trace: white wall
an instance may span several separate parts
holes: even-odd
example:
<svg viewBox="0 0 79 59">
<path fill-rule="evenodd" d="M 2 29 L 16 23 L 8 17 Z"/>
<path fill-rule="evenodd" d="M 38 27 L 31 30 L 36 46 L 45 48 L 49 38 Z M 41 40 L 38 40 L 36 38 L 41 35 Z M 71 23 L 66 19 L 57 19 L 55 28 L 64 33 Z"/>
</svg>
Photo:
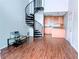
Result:
<svg viewBox="0 0 79 59">
<path fill-rule="evenodd" d="M 44 12 L 57 12 L 68 11 L 68 0 L 43 0 L 45 1 L 44 4 Z"/>
<path fill-rule="evenodd" d="M 27 35 L 28 28 L 26 24 L 25 23 L 25 10 L 24 9 L 27 4 L 28 1 L 26 0 L 0 0 L 0 49 L 6 47 L 7 45 L 7 38 L 9 38 L 9 33 L 16 30 L 21 31 L 19 32 L 23 35 Z"/>
<path fill-rule="evenodd" d="M 67 5 L 69 5 L 68 10 L 68 12 L 65 16 L 65 22 L 66 34 L 66 38 L 69 42 L 70 40 L 71 45 L 78 51 L 78 8 L 77 10 L 78 6 L 76 5 L 78 5 L 77 1 L 78 3 L 78 0 L 73 1 L 75 0 L 69 0 L 69 4 Z"/>
</svg>

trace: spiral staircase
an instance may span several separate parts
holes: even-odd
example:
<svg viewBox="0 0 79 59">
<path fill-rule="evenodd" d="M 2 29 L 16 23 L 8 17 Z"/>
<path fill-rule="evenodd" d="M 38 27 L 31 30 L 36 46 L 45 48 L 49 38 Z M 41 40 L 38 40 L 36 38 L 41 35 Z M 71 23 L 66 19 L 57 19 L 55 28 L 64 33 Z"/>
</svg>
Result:
<svg viewBox="0 0 79 59">
<path fill-rule="evenodd" d="M 27 25 L 33 29 L 33 31 L 34 35 L 33 33 L 34 38 L 42 37 L 42 31 L 43 27 L 41 23 L 35 20 L 35 13 L 37 13 L 39 11 L 45 9 L 42 7 L 35 7 L 35 3 L 36 2 L 32 1 L 25 7 L 25 21 Z"/>
</svg>

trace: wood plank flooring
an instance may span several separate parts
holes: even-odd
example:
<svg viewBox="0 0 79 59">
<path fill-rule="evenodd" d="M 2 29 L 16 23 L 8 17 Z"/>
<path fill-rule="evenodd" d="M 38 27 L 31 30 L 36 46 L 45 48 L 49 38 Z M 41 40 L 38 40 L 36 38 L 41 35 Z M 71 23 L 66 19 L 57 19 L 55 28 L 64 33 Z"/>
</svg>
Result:
<svg viewBox="0 0 79 59">
<path fill-rule="evenodd" d="M 57 38 L 53 38 L 49 36 L 47 37 L 45 37 L 40 40 L 38 39 L 34 41 L 34 42 L 29 44 L 25 43 L 22 45 L 16 48 L 17 47 L 10 47 L 2 50 L 1 55 L 1 59 L 79 59 L 77 57 L 77 53 L 74 49 L 69 43 L 67 40 L 60 38 L 61 39 Z"/>
</svg>

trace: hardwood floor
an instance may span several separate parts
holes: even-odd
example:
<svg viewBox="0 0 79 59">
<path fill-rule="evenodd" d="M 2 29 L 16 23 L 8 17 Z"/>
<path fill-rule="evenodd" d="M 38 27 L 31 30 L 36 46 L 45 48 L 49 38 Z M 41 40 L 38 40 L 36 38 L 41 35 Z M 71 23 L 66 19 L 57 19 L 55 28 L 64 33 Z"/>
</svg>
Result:
<svg viewBox="0 0 79 59">
<path fill-rule="evenodd" d="M 67 40 L 60 38 L 61 39 L 57 38 L 53 38 L 49 36 L 44 37 L 46 38 L 42 38 L 42 40 L 40 40 L 38 39 L 33 42 L 34 43 L 29 44 L 25 43 L 22 45 L 16 48 L 17 47 L 10 47 L 2 50 L 1 55 L 1 59 L 79 59 L 77 57 L 77 53 L 74 49 L 69 43 Z"/>
</svg>

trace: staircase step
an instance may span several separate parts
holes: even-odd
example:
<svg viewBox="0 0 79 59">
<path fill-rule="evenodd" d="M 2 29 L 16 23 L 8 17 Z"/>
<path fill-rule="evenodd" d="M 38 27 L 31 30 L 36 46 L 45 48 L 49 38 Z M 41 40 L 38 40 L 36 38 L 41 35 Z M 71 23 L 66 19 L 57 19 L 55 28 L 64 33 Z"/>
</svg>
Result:
<svg viewBox="0 0 79 59">
<path fill-rule="evenodd" d="M 32 27 L 35 25 L 31 24 L 27 24 Z"/>
<path fill-rule="evenodd" d="M 34 22 L 32 22 L 26 21 L 26 23 L 30 24 L 34 24 Z"/>
<path fill-rule="evenodd" d="M 26 21 L 27 24 L 34 24 L 34 22 L 28 22 Z"/>
<path fill-rule="evenodd" d="M 35 23 L 32 21 L 25 21 L 28 23 Z"/>
<path fill-rule="evenodd" d="M 41 32 L 39 30 L 35 30 L 35 32 Z"/>
<path fill-rule="evenodd" d="M 26 15 L 28 16 L 34 16 L 34 14 L 32 13 L 28 14 Z"/>
<path fill-rule="evenodd" d="M 36 37 L 42 37 L 42 35 L 38 36 L 33 36 Z"/>
<path fill-rule="evenodd" d="M 30 15 L 28 16 L 27 14 L 26 19 L 27 17 L 30 18 L 34 18 L 34 16 Z"/>
<path fill-rule="evenodd" d="M 34 31 L 34 33 L 40 33 L 40 31 Z"/>
<path fill-rule="evenodd" d="M 28 19 L 29 20 L 33 20 L 35 18 L 26 18 L 26 21 Z"/>
<path fill-rule="evenodd" d="M 35 33 L 34 31 L 35 36 L 36 34 L 41 35 L 43 35 L 39 32 L 40 33 Z"/>
<path fill-rule="evenodd" d="M 33 23 L 26 23 L 29 25 L 33 25 Z"/>
<path fill-rule="evenodd" d="M 40 33 L 34 33 L 34 35 L 43 35 Z"/>
<path fill-rule="evenodd" d="M 32 21 L 25 21 L 28 23 L 35 23 Z"/>
<path fill-rule="evenodd" d="M 33 22 L 33 20 L 26 20 L 26 22 Z"/>
<path fill-rule="evenodd" d="M 38 31 L 40 30 L 36 30 L 34 31 Z"/>
<path fill-rule="evenodd" d="M 40 33 L 40 31 L 35 31 L 35 33 Z"/>
<path fill-rule="evenodd" d="M 40 35 L 33 35 L 36 36 L 42 36 L 42 34 Z"/>
<path fill-rule="evenodd" d="M 32 16 L 34 16 L 34 14 L 29 14 Z"/>
<path fill-rule="evenodd" d="M 34 10 L 35 8 L 35 12 L 37 12 L 41 10 L 44 10 L 44 7 L 35 7 Z"/>
<path fill-rule="evenodd" d="M 43 36 L 34 36 L 36 38 L 41 37 Z"/>
</svg>

